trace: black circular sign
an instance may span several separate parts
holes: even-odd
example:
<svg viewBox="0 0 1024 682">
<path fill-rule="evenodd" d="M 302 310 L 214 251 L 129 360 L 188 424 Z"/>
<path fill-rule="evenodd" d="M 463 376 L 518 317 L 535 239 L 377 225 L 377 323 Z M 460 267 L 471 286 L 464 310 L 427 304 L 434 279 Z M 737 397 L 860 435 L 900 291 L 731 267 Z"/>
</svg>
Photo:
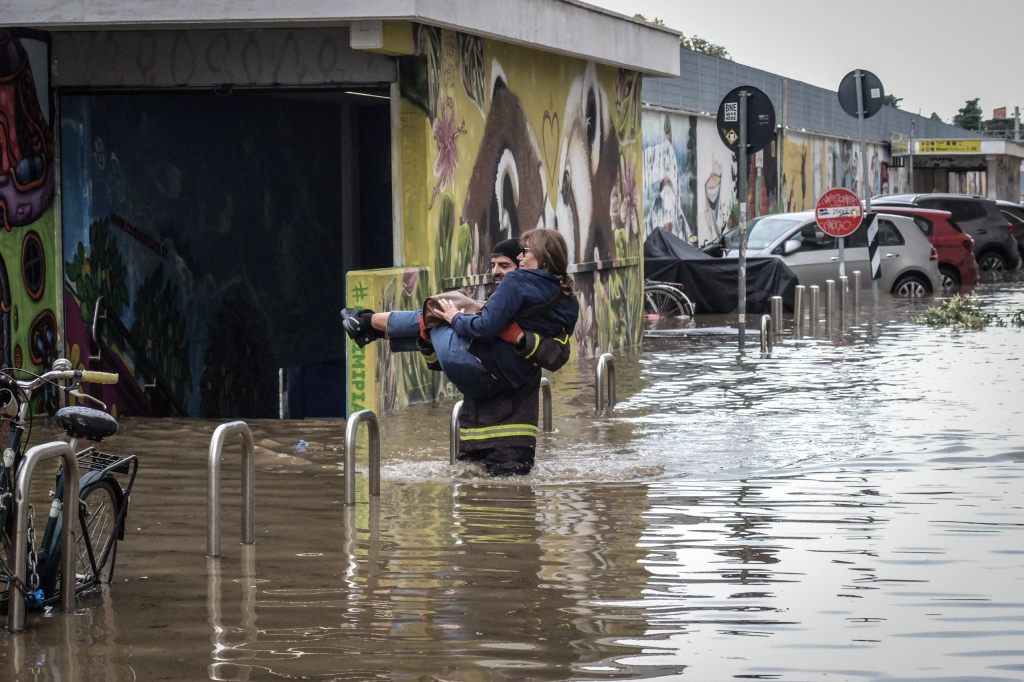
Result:
<svg viewBox="0 0 1024 682">
<path fill-rule="evenodd" d="M 880 80 L 872 73 L 863 69 L 850 71 L 843 79 L 839 87 L 838 96 L 840 105 L 847 114 L 856 118 L 862 109 L 864 118 L 868 118 L 879 112 L 883 104 L 884 98 L 884 89 Z M 862 77 L 862 104 L 858 107 L 857 94 L 857 78 L 858 70 Z"/>
<path fill-rule="evenodd" d="M 748 153 L 755 153 L 763 148 L 775 138 L 775 112 L 770 98 L 758 88 L 744 85 L 734 88 L 722 100 L 719 106 L 717 117 L 717 126 L 719 135 L 725 145 L 733 152 L 738 152 L 740 147 L 740 121 L 739 116 L 741 96 L 746 98 L 746 145 Z"/>
</svg>

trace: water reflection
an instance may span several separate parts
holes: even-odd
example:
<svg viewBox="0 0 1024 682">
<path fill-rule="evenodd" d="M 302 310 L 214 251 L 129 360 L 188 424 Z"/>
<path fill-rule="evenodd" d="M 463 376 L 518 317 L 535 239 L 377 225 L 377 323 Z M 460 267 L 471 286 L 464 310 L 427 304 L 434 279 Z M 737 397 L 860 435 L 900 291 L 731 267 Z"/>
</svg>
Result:
<svg viewBox="0 0 1024 682">
<path fill-rule="evenodd" d="M 0 639 L 7 679 L 222 680 L 299 679 L 480 680 L 487 679 L 1019 679 L 1024 677 L 1022 563 L 1024 559 L 1024 448 L 1019 427 L 1024 415 L 1017 356 L 1024 331 L 1010 326 L 969 333 L 920 327 L 908 321 L 929 302 L 883 301 L 828 338 L 787 338 L 769 355 L 736 352 L 736 338 L 714 333 L 652 335 L 641 355 L 616 357 L 618 406 L 607 418 L 593 415 L 593 362 L 567 368 L 553 379 L 555 433 L 541 436 L 537 471 L 522 480 L 489 480 L 470 467 L 448 465 L 448 404 L 423 405 L 381 419 L 382 495 L 369 500 L 365 478 L 359 476 L 356 507 L 343 506 L 343 423 L 333 422 L 251 422 L 256 448 L 256 546 L 242 546 L 227 532 L 221 560 L 205 558 L 205 461 L 215 421 L 127 420 L 118 440 L 142 459 L 114 584 L 83 598 L 74 614 L 29 614 L 26 634 Z M 1012 282 L 978 288 L 987 304 L 1004 315 L 1024 307 L 1024 285 Z M 222 469 L 223 518 L 240 517 L 240 462 L 227 456 Z M 725 320 L 697 321 L 713 329 Z"/>
</svg>

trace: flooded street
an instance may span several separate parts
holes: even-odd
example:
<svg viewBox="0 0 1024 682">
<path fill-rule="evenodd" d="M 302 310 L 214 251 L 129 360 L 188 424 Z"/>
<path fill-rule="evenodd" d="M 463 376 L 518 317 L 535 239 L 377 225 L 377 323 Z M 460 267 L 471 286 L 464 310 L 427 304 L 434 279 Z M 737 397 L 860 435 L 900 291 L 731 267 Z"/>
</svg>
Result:
<svg viewBox="0 0 1024 682">
<path fill-rule="evenodd" d="M 124 420 L 109 449 L 139 453 L 141 464 L 113 583 L 80 599 L 74 614 L 29 612 L 25 634 L 0 634 L 3 680 L 553 680 L 656 679 L 1024 680 L 1024 391 L 1021 386 L 1024 329 L 1012 326 L 963 331 L 917 325 L 911 319 L 933 303 L 883 300 L 874 309 L 868 293 L 855 323 L 830 339 L 787 339 L 762 357 L 755 328 L 740 355 L 735 336 L 660 330 L 647 339 L 640 355 L 615 357 L 618 403 L 611 416 L 594 415 L 594 361 L 567 367 L 552 378 L 555 433 L 541 435 L 535 473 L 520 479 L 490 480 L 468 465 L 448 465 L 450 403 L 418 406 L 381 418 L 382 495 L 368 501 L 366 477 L 359 475 L 356 507 L 343 506 L 343 421 L 249 421 L 256 445 L 256 545 L 240 546 L 240 447 L 224 448 L 222 559 L 206 558 L 206 458 L 216 421 Z M 1024 282 L 980 286 L 980 299 L 1005 317 L 1024 308 Z M 725 318 L 699 324 L 731 325 Z"/>
</svg>

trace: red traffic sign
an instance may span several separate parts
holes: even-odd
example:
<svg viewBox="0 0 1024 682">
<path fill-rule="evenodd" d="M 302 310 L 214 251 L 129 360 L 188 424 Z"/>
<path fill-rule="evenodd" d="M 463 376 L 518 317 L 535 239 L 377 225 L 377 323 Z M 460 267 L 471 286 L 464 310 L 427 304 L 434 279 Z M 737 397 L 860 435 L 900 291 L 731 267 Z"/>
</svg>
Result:
<svg viewBox="0 0 1024 682">
<path fill-rule="evenodd" d="M 827 191 L 818 199 L 815 209 L 815 216 L 817 224 L 826 234 L 838 238 L 849 236 L 860 226 L 863 216 L 863 210 L 861 202 L 855 193 L 845 188 L 835 188 Z"/>
</svg>

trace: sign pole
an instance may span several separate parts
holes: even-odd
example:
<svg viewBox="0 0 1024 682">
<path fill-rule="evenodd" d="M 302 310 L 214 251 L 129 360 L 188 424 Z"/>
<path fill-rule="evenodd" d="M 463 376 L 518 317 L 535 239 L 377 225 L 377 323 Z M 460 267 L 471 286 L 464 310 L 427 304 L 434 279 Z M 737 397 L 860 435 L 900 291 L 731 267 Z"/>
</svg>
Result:
<svg viewBox="0 0 1024 682">
<path fill-rule="evenodd" d="M 869 180 L 869 162 L 867 156 L 864 126 L 865 111 L 864 88 L 863 82 L 865 74 L 858 68 L 855 72 L 856 87 L 858 127 L 860 156 L 862 171 L 862 185 L 866 214 L 871 213 L 871 205 L 870 201 L 871 195 Z M 873 299 L 877 305 L 878 299 L 878 288 L 877 279 L 872 278 Z"/>
<path fill-rule="evenodd" d="M 742 90 L 738 93 L 739 101 L 739 135 L 738 160 L 739 225 L 740 239 L 738 265 L 738 344 L 740 352 L 744 351 L 745 341 L 746 289 L 746 260 L 747 238 L 746 224 L 747 220 L 747 99 L 749 92 Z"/>
</svg>

